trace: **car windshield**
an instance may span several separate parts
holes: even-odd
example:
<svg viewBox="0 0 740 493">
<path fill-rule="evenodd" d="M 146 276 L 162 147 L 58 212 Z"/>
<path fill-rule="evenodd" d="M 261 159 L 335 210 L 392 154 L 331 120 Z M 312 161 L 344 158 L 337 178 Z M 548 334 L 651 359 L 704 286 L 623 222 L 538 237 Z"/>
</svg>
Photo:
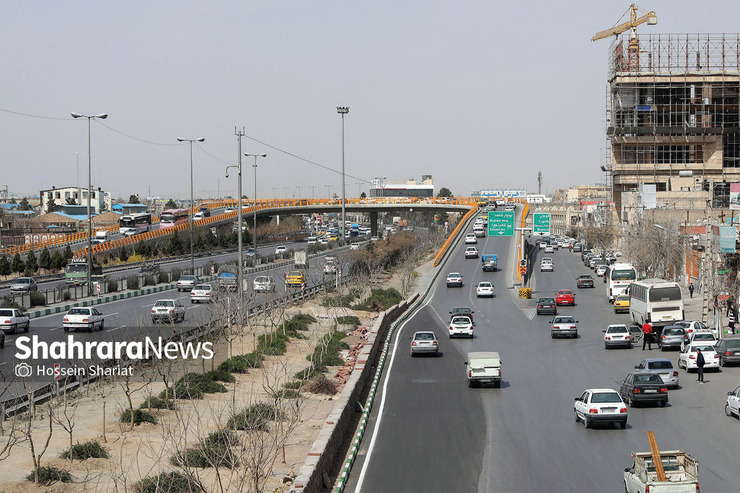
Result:
<svg viewBox="0 0 740 493">
<path fill-rule="evenodd" d="M 658 375 L 652 374 L 650 375 L 636 375 L 635 378 L 634 383 L 639 384 L 637 383 L 641 383 L 662 384 L 663 383 L 661 378 Z"/>
<path fill-rule="evenodd" d="M 707 334 L 696 334 L 693 339 L 696 341 L 702 341 L 715 340 L 715 339 L 714 335 L 710 333 L 705 333 Z"/>
<path fill-rule="evenodd" d="M 740 347 L 740 339 L 736 339 L 738 340 L 727 340 L 726 343 L 726 347 L 731 348 L 736 348 Z"/>
<path fill-rule="evenodd" d="M 540 304 L 550 304 L 554 303 L 554 299 L 552 298 L 540 298 L 538 302 Z"/>
<path fill-rule="evenodd" d="M 85 308 L 74 308 L 69 310 L 68 315 L 88 315 L 89 313 L 89 309 Z"/>
<path fill-rule="evenodd" d="M 591 280 L 593 279 L 591 275 L 583 275 L 579 277 L 579 279 L 586 280 Z"/>
<path fill-rule="evenodd" d="M 600 392 L 592 394 L 591 403 L 617 403 L 621 402 L 621 399 L 617 393 L 613 392 Z"/>
<path fill-rule="evenodd" d="M 194 288 L 194 290 L 210 290 L 211 288 L 211 286 L 206 284 L 202 284 L 200 285 L 196 285 Z"/>
<path fill-rule="evenodd" d="M 673 368 L 672 363 L 669 361 L 651 361 L 653 362 L 648 362 L 648 369 L 655 370 L 672 370 Z"/>
<path fill-rule="evenodd" d="M 12 317 L 13 315 L 13 311 L 11 310 L 0 310 L 0 317 Z"/>
<path fill-rule="evenodd" d="M 171 300 L 161 300 L 156 302 L 156 306 L 161 307 L 172 307 L 174 306 L 174 302 Z"/>
<path fill-rule="evenodd" d="M 575 323 L 575 321 L 573 317 L 567 316 L 562 316 L 560 317 L 555 317 L 553 323 L 557 324 L 560 323 Z"/>
<path fill-rule="evenodd" d="M 560 295 L 571 295 L 572 293 L 572 291 L 568 290 L 561 290 L 557 293 Z"/>
<path fill-rule="evenodd" d="M 456 273 L 451 273 L 447 276 L 450 278 L 456 278 L 460 277 L 460 274 Z"/>
<path fill-rule="evenodd" d="M 434 334 L 430 332 L 425 332 L 421 333 L 416 333 L 415 336 L 415 340 L 434 340 L 435 338 Z"/>
<path fill-rule="evenodd" d="M 31 279 L 27 278 L 21 278 L 16 281 L 16 284 L 29 284 L 31 283 Z"/>
<path fill-rule="evenodd" d="M 684 335 L 685 333 L 684 329 L 682 328 L 667 328 L 665 329 L 664 330 L 664 335 L 669 336 L 675 336 Z"/>
<path fill-rule="evenodd" d="M 627 301 L 629 301 L 629 296 L 617 296 L 616 300 L 620 302 Z"/>
<path fill-rule="evenodd" d="M 703 352 L 712 352 L 714 351 L 714 347 L 710 345 L 699 345 L 695 346 L 691 346 L 691 352 L 696 352 L 697 348 Z"/>
<path fill-rule="evenodd" d="M 453 324 L 470 324 L 470 319 L 467 317 L 454 317 L 452 321 Z"/>
<path fill-rule="evenodd" d="M 627 327 L 623 325 L 618 325 L 620 326 L 609 326 L 607 330 L 607 333 L 624 333 L 628 332 L 628 331 Z"/>
<path fill-rule="evenodd" d="M 480 284 L 479 282 L 479 287 L 482 288 L 489 288 L 491 287 L 491 283 L 487 282 L 481 282 Z"/>
<path fill-rule="evenodd" d="M 183 276 L 181 276 L 180 280 L 183 281 L 194 281 L 195 277 L 196 276 L 185 275 Z"/>
<path fill-rule="evenodd" d="M 264 283 L 269 282 L 269 278 L 266 276 L 259 276 L 255 278 L 255 282 L 262 283 Z"/>
</svg>

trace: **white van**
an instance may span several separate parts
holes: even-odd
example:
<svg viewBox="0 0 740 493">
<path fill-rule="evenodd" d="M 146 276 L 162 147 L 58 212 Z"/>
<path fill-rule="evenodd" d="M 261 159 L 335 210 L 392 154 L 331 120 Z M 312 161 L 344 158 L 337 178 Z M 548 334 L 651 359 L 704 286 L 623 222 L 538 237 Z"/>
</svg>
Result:
<svg viewBox="0 0 740 493">
<path fill-rule="evenodd" d="M 110 240 L 110 231 L 104 230 L 98 230 L 100 231 L 96 231 L 95 235 L 92 240 L 93 245 L 94 244 L 101 244 L 106 242 Z"/>
</svg>

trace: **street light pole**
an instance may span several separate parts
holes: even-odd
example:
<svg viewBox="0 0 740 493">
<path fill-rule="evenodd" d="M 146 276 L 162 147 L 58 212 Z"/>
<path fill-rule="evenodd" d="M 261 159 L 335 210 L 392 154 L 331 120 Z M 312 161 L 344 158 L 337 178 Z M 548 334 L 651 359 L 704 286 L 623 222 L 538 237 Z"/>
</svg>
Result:
<svg viewBox="0 0 740 493">
<path fill-rule="evenodd" d="M 87 234 L 88 243 L 87 252 L 87 278 L 88 296 L 92 296 L 92 282 L 91 278 L 92 268 L 92 239 L 91 235 L 92 231 L 91 208 L 91 196 L 92 192 L 91 179 L 91 120 L 96 119 L 105 119 L 109 116 L 104 113 L 93 115 L 85 115 L 78 113 L 72 112 L 71 115 L 74 118 L 86 118 L 88 121 L 88 185 L 87 208 L 88 229 Z"/>
<path fill-rule="evenodd" d="M 254 186 L 253 209 L 254 224 L 253 245 L 253 249 L 256 260 L 257 250 L 257 157 L 265 157 L 268 155 L 265 153 L 257 154 L 253 154 L 245 153 L 244 155 L 248 157 L 254 157 L 254 162 L 253 166 L 254 170 Z"/>
<path fill-rule="evenodd" d="M 345 203 L 346 199 L 345 182 L 345 136 L 344 117 L 349 111 L 349 106 L 341 106 L 337 108 L 337 112 L 341 114 L 342 122 L 342 192 L 341 219 L 341 237 L 342 241 L 346 241 L 345 236 L 345 232 L 346 228 L 345 223 L 346 218 Z"/>
<path fill-rule="evenodd" d="M 193 225 L 193 211 L 194 207 L 193 186 L 193 157 L 192 150 L 193 142 L 204 142 L 205 138 L 188 139 L 176 137 L 179 142 L 189 142 L 190 148 L 190 212 L 189 216 L 190 232 L 191 266 L 191 274 L 195 276 L 194 263 L 194 248 Z"/>
</svg>

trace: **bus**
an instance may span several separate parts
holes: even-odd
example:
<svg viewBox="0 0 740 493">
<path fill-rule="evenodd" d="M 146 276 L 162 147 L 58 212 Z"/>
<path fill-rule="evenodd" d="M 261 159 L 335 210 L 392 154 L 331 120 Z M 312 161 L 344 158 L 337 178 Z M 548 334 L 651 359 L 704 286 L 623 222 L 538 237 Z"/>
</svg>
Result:
<svg viewBox="0 0 740 493">
<path fill-rule="evenodd" d="M 169 209 L 163 211 L 160 215 L 160 220 L 159 225 L 160 229 L 172 227 L 188 222 L 189 218 L 189 211 L 186 209 Z"/>
<path fill-rule="evenodd" d="M 653 278 L 634 282 L 630 284 L 628 289 L 630 297 L 630 315 L 633 322 L 641 326 L 646 322 L 650 323 L 654 329 L 670 325 L 675 322 L 684 320 L 684 304 L 680 285 L 676 282 Z"/>
<path fill-rule="evenodd" d="M 65 282 L 68 286 L 79 285 L 83 285 L 87 284 L 88 268 L 87 258 L 73 258 L 67 265 L 65 271 Z M 93 264 L 92 269 L 91 278 L 93 282 L 97 282 L 103 279 L 103 274 L 102 267 Z"/>
<path fill-rule="evenodd" d="M 122 216 L 119 220 L 119 232 L 125 236 L 131 236 L 149 231 L 151 229 L 152 221 L 152 217 L 150 213 L 136 213 Z"/>
<path fill-rule="evenodd" d="M 623 263 L 616 263 L 608 266 L 604 274 L 604 281 L 606 285 L 606 294 L 609 302 L 612 304 L 617 295 L 624 293 L 629 285 L 637 279 L 637 271 L 631 264 Z"/>
</svg>

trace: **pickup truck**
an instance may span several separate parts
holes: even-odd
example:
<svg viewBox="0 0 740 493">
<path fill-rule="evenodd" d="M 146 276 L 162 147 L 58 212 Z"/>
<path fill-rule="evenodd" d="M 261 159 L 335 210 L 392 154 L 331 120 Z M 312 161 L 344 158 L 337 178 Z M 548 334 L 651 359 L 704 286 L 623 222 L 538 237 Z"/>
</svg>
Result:
<svg viewBox="0 0 740 493">
<path fill-rule="evenodd" d="M 469 387 L 475 387 L 483 383 L 493 383 L 496 387 L 500 387 L 502 379 L 501 362 L 498 352 L 469 352 L 466 363 L 467 376 Z"/>
<path fill-rule="evenodd" d="M 227 290 L 236 291 L 238 287 L 238 280 L 237 278 L 238 270 L 237 266 L 229 264 L 219 266 L 217 277 L 217 282 L 219 290 Z"/>
<path fill-rule="evenodd" d="M 337 259 L 334 257 L 327 256 L 326 258 L 325 256 L 325 264 L 323 270 L 324 274 L 336 274 L 337 270 Z"/>
<path fill-rule="evenodd" d="M 682 450 L 659 451 L 665 475 L 665 481 L 659 480 L 654 464 L 651 452 L 633 452 L 634 464 L 624 470 L 624 477 L 625 493 L 644 493 L 648 491 L 652 493 L 695 493 L 699 491 L 698 476 L 698 461 Z"/>
<path fill-rule="evenodd" d="M 482 270 L 485 271 L 497 271 L 497 255 L 495 254 L 489 255 L 485 254 L 481 256 Z"/>
</svg>

